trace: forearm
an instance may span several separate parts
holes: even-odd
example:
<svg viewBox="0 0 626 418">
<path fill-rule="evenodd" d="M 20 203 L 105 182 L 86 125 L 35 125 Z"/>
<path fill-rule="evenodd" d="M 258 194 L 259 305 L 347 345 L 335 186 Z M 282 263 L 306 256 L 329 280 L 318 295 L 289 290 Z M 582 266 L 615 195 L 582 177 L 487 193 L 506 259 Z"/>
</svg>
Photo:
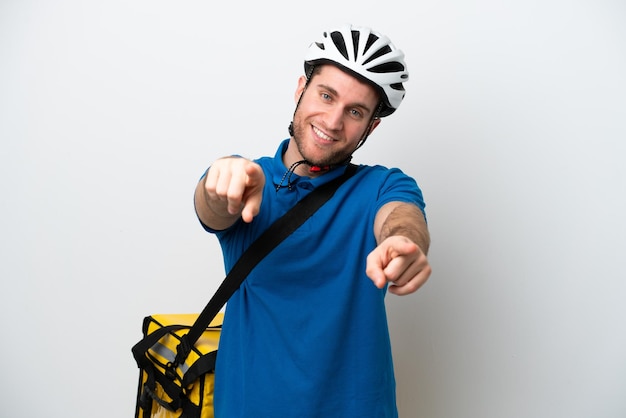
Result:
<svg viewBox="0 0 626 418">
<path fill-rule="evenodd" d="M 376 217 L 375 226 L 375 231 L 377 242 L 380 243 L 389 237 L 397 235 L 406 237 L 418 245 L 424 254 L 428 253 L 430 242 L 430 236 L 423 212 L 414 204 L 398 202 L 391 202 L 382 207 Z"/>
</svg>

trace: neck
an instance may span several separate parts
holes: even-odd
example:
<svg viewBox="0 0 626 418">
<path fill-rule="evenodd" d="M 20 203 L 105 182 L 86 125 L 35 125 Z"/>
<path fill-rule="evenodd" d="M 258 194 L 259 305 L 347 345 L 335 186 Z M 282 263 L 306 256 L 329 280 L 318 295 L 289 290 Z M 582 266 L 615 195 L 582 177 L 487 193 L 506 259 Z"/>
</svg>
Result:
<svg viewBox="0 0 626 418">
<path fill-rule="evenodd" d="M 336 167 L 342 166 L 348 164 L 351 160 L 353 156 L 349 156 L 342 161 L 337 163 L 325 164 L 321 164 L 317 165 L 309 161 L 301 155 L 293 137 L 290 138 L 287 149 L 283 155 L 282 159 L 285 166 L 289 168 L 290 171 L 300 176 L 305 176 L 311 178 L 322 175 Z"/>
<path fill-rule="evenodd" d="M 318 170 L 300 154 L 294 139 L 291 136 L 287 149 L 283 155 L 283 164 L 299 176 L 316 177 L 323 174 L 326 170 Z"/>
</svg>

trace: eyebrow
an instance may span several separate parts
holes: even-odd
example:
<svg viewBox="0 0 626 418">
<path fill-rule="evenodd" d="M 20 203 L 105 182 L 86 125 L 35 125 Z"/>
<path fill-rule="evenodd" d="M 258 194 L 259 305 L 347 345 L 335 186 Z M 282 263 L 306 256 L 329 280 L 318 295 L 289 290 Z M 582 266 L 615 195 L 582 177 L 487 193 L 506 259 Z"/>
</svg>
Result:
<svg viewBox="0 0 626 418">
<path fill-rule="evenodd" d="M 318 84 L 317 87 L 328 91 L 332 94 L 336 96 L 339 96 L 338 92 L 332 87 L 325 84 Z M 369 113 L 373 111 L 366 105 L 362 103 L 356 103 L 352 104 L 353 107 L 357 107 L 362 108 L 365 112 Z"/>
</svg>

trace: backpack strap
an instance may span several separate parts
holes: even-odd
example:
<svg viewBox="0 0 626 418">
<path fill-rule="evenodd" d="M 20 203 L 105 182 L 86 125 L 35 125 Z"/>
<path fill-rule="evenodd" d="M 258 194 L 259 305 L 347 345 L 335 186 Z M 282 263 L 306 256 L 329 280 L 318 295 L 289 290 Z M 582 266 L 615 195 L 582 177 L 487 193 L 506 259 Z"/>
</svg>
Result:
<svg viewBox="0 0 626 418">
<path fill-rule="evenodd" d="M 339 186 L 356 173 L 358 167 L 350 162 L 342 175 L 318 187 L 302 199 L 292 208 L 280 218 L 273 223 L 258 239 L 253 242 L 236 263 L 218 288 L 216 292 L 202 311 L 188 333 L 182 336 L 181 342 L 178 346 L 174 368 L 185 360 L 194 345 L 210 323 L 230 298 L 238 289 L 252 269 L 283 240 L 313 215 L 316 210 L 332 197 Z"/>
</svg>

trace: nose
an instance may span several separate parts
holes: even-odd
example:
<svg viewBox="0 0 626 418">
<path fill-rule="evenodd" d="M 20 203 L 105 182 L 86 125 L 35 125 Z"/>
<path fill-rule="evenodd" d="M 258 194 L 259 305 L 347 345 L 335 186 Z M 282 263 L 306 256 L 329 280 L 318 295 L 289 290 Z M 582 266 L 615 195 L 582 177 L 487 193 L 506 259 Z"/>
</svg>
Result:
<svg viewBox="0 0 626 418">
<path fill-rule="evenodd" d="M 343 109 L 338 106 L 336 106 L 326 112 L 325 122 L 327 126 L 326 127 L 331 130 L 340 130 L 343 125 L 343 121 L 344 113 Z"/>
</svg>

